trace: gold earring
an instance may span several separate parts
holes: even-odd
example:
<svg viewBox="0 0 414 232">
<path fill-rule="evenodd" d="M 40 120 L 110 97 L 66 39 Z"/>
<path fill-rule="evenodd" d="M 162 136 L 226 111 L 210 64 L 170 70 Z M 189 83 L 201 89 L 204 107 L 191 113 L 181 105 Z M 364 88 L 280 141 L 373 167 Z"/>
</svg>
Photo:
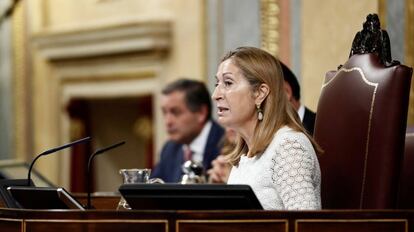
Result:
<svg viewBox="0 0 414 232">
<path fill-rule="evenodd" d="M 261 104 L 257 104 L 256 107 L 258 115 L 258 120 L 261 121 L 263 120 L 263 112 L 261 108 Z"/>
</svg>

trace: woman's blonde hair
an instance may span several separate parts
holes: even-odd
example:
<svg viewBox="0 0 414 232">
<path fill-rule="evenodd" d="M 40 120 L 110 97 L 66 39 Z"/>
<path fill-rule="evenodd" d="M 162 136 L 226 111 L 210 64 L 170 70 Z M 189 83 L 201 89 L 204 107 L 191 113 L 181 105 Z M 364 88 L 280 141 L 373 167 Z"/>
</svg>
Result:
<svg viewBox="0 0 414 232">
<path fill-rule="evenodd" d="M 261 108 L 263 112 L 263 120 L 258 122 L 254 131 L 251 147 L 248 148 L 246 143 L 239 135 L 236 141 L 236 145 L 234 150 L 227 157 L 229 161 L 232 165 L 238 165 L 240 158 L 243 154 L 247 154 L 248 157 L 252 157 L 264 151 L 273 139 L 275 133 L 282 127 L 286 125 L 296 131 L 303 132 L 310 140 L 316 152 L 320 154 L 321 150 L 313 139 L 308 134 L 302 125 L 297 113 L 288 100 L 284 88 L 284 80 L 281 66 L 278 60 L 266 51 L 252 47 L 240 47 L 227 53 L 221 60 L 221 62 L 230 59 L 232 63 L 238 67 L 251 86 L 253 91 L 257 91 L 261 84 L 267 84 L 269 87 L 269 93 L 262 103 Z"/>
</svg>

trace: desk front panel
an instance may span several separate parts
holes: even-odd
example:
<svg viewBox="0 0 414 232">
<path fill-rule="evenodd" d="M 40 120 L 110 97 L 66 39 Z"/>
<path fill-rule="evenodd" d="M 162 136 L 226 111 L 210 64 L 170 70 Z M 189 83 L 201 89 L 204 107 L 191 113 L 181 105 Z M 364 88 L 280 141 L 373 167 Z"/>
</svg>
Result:
<svg viewBox="0 0 414 232">
<path fill-rule="evenodd" d="M 135 232 L 168 232 L 168 220 L 120 220 L 108 219 L 106 220 L 25 220 L 25 231 L 28 232 L 77 232 L 93 231 L 106 232 L 120 231 Z"/>
<path fill-rule="evenodd" d="M 408 232 L 408 221 L 403 219 L 312 219 L 308 220 L 295 220 L 295 232 L 331 232 L 333 231 L 338 232 L 399 232 Z"/>
<path fill-rule="evenodd" d="M 249 232 L 253 231 L 268 232 L 288 232 L 288 220 L 276 220 L 278 219 L 262 220 L 259 219 L 255 220 L 244 219 L 238 220 L 239 219 L 225 220 L 190 220 L 176 220 L 176 232 L 191 232 L 195 231 L 200 232 L 220 232 L 224 231 L 229 232 Z"/>
<path fill-rule="evenodd" d="M 19 232 L 23 231 L 21 230 L 23 222 L 23 219 L 16 219 L 4 218 L 0 218 L 0 231 L 3 232 Z"/>
</svg>

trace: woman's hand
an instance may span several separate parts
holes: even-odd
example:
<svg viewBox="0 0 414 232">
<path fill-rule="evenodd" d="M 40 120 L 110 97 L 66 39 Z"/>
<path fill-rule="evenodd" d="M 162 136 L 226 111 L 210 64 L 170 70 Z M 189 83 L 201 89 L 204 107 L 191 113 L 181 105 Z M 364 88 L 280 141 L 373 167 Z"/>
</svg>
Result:
<svg viewBox="0 0 414 232">
<path fill-rule="evenodd" d="M 209 183 L 226 183 L 230 174 L 231 166 L 227 161 L 227 160 L 223 155 L 219 155 L 216 159 L 212 161 L 212 168 L 207 171 L 207 173 L 209 176 Z"/>
</svg>

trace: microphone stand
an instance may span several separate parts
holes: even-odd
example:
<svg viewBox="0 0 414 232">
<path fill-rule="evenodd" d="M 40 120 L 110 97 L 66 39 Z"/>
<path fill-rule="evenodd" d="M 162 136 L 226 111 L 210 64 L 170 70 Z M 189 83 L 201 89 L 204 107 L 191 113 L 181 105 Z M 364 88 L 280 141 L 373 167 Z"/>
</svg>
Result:
<svg viewBox="0 0 414 232">
<path fill-rule="evenodd" d="M 89 157 L 87 169 L 87 209 L 91 209 L 91 179 L 90 181 L 91 177 L 90 170 L 91 172 L 92 161 L 96 155 L 102 154 L 103 153 L 107 151 L 122 145 L 125 144 L 125 141 L 123 141 L 105 148 L 102 148 L 97 150 Z"/>
<path fill-rule="evenodd" d="M 63 145 L 62 146 L 47 150 L 39 154 L 31 163 L 28 173 L 28 179 L 27 186 L 30 186 L 31 176 L 31 171 L 33 167 L 36 160 L 42 156 L 50 154 L 66 148 L 76 145 L 80 143 L 83 143 L 90 140 L 92 138 L 90 137 L 85 137 L 85 138 L 77 140 L 73 142 Z"/>
</svg>

